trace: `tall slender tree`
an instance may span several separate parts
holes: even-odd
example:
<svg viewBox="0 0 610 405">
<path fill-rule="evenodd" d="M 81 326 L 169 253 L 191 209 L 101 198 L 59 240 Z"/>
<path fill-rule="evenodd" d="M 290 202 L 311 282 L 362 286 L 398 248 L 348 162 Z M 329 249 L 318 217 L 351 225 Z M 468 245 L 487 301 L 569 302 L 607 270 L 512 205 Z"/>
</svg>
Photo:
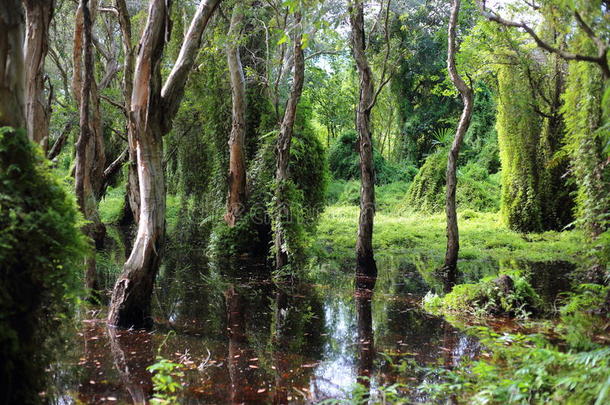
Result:
<svg viewBox="0 0 610 405">
<path fill-rule="evenodd" d="M 74 68 L 73 87 L 75 99 L 79 108 L 79 134 L 76 147 L 75 182 L 75 192 L 80 209 L 87 222 L 83 229 L 85 234 L 93 241 L 97 248 L 102 244 L 105 234 L 105 228 L 100 218 L 97 207 L 97 201 L 102 183 L 105 158 L 103 144 L 97 87 L 94 76 L 93 37 L 93 3 L 98 0 L 80 0 L 76 15 L 74 42 Z M 85 261 L 85 287 L 93 292 L 98 291 L 99 285 L 96 268 L 95 254 L 90 254 Z"/>
<path fill-rule="evenodd" d="M 374 256 L 372 241 L 375 210 L 375 173 L 373 161 L 373 152 L 372 135 L 370 125 L 370 116 L 375 100 L 375 90 L 373 80 L 373 73 L 367 60 L 364 21 L 364 8 L 362 0 L 354 0 L 350 5 L 351 41 L 353 55 L 355 59 L 360 81 L 360 92 L 356 115 L 356 124 L 358 135 L 358 143 L 360 159 L 360 173 L 361 177 L 360 196 L 360 208 L 358 234 L 356 246 L 356 276 L 358 285 L 367 286 L 377 277 L 377 268 Z"/>
<path fill-rule="evenodd" d="M 246 119 L 246 84 L 240 55 L 239 44 L 241 25 L 243 18 L 243 12 L 241 4 L 236 4 L 233 9 L 228 36 L 227 56 L 232 94 L 232 126 L 229 141 L 229 164 L 228 179 L 229 183 L 226 212 L 224 219 L 229 226 L 234 226 L 244 212 L 246 200 L 246 174 L 245 151 Z"/>
<path fill-rule="evenodd" d="M 282 121 L 277 143 L 276 158 L 276 208 L 275 244 L 276 254 L 276 268 L 279 269 L 288 264 L 288 248 L 286 244 L 285 225 L 290 219 L 290 209 L 287 192 L 289 177 L 289 169 L 290 149 L 298 105 L 303 89 L 305 67 L 302 40 L 302 28 L 301 24 L 302 16 L 300 11 L 296 11 L 294 15 L 293 54 L 294 64 L 293 69 L 293 81 L 291 90 Z"/>
<path fill-rule="evenodd" d="M 163 165 L 163 136 L 170 131 L 172 121 L 178 110 L 187 80 L 201 45 L 203 33 L 221 0 L 202 0 L 197 9 L 186 34 L 178 57 L 163 87 L 161 81 L 161 65 L 165 42 L 168 37 L 170 14 L 170 4 L 164 0 L 151 0 L 146 24 L 139 45 L 139 50 L 135 66 L 130 116 L 136 150 L 140 198 L 140 215 L 137 234 L 131 253 L 114 287 L 108 318 L 109 325 L 124 327 L 151 327 L 150 307 L 153 287 L 160 263 L 165 235 L 165 216 L 166 210 L 165 179 Z"/>
<path fill-rule="evenodd" d="M 458 157 L 461 144 L 470 124 L 473 110 L 473 89 L 466 84 L 456 69 L 455 55 L 457 50 L 456 35 L 460 5 L 460 0 L 453 0 L 448 29 L 448 43 L 447 66 L 450 78 L 460 94 L 464 105 L 452 145 L 449 149 L 446 173 L 446 199 L 445 206 L 447 225 L 446 223 L 447 245 L 444 266 L 447 276 L 447 288 L 455 283 L 459 248 L 459 236 L 456 205 L 456 197 L 457 179 L 456 174 Z"/>
</svg>

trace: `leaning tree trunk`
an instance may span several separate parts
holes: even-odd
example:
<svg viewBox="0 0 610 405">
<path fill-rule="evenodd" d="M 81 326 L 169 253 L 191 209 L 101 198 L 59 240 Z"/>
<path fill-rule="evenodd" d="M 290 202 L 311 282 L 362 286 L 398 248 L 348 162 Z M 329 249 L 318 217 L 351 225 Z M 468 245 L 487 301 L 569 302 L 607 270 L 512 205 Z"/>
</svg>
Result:
<svg viewBox="0 0 610 405">
<path fill-rule="evenodd" d="M 288 249 L 286 245 L 286 239 L 284 225 L 290 218 L 290 202 L 286 200 L 287 194 L 286 188 L 289 177 L 288 167 L 289 163 L 291 142 L 296 115 L 297 106 L 303 89 L 304 77 L 304 56 L 302 44 L 301 16 L 300 12 L 295 12 L 294 47 L 294 65 L 293 82 L 291 91 L 283 118 L 277 143 L 276 180 L 276 201 L 275 238 L 276 260 L 276 268 L 279 269 L 288 264 Z"/>
<path fill-rule="evenodd" d="M 176 115 L 188 76 L 202 42 L 203 33 L 220 0 L 205 0 L 201 2 L 194 16 L 177 59 L 165 85 L 161 87 L 161 64 L 170 15 L 168 2 L 164 0 L 151 0 L 146 25 L 143 33 L 135 66 L 130 116 L 133 121 L 133 137 L 136 149 L 140 198 L 140 215 L 137 234 L 131 253 L 113 290 L 108 319 L 111 326 L 145 328 L 152 326 L 151 303 L 154 282 L 159 268 L 165 235 L 165 181 L 163 167 L 163 137 L 171 128 L 172 119 Z"/>
<path fill-rule="evenodd" d="M 464 104 L 463 109 L 454 139 L 449 152 L 446 173 L 446 203 L 445 207 L 447 220 L 446 232 L 447 236 L 447 248 L 445 258 L 444 267 L 446 274 L 446 289 L 451 288 L 455 283 L 456 279 L 459 244 L 459 238 L 456 205 L 456 189 L 457 185 L 456 170 L 459 151 L 464 136 L 468 129 L 472 115 L 473 103 L 473 91 L 464 81 L 458 73 L 455 62 L 456 44 L 456 28 L 460 5 L 460 0 L 454 0 L 449 21 L 448 38 L 448 53 L 447 62 L 449 74 L 453 83 L 460 93 Z"/>
<path fill-rule="evenodd" d="M 2 5 L 3 10 L 0 14 L 0 126 L 11 126 L 15 128 L 25 128 L 25 69 L 23 49 L 25 26 L 21 3 L 17 0 L 3 0 Z"/>
<path fill-rule="evenodd" d="M 139 189 L 141 194 L 140 217 L 137 235 L 130 255 L 114 288 L 108 320 L 109 325 L 140 328 L 153 326 L 150 316 L 150 304 L 154 282 L 159 265 L 161 250 L 163 246 L 165 226 L 165 186 L 162 162 L 163 144 L 161 125 L 161 77 L 160 70 L 170 10 L 164 0 L 154 0 L 150 2 L 148 18 L 142 37 L 136 63 L 130 114 L 133 120 L 138 164 Z"/>
<path fill-rule="evenodd" d="M 101 134 L 96 132 L 92 124 L 91 104 L 94 103 L 92 89 L 94 85 L 93 68 L 92 18 L 88 0 L 81 0 L 77 11 L 75 35 L 75 66 L 79 65 L 75 72 L 83 75 L 79 78 L 75 77 L 75 86 L 81 86 L 77 91 L 80 117 L 79 122 L 80 128 L 76 148 L 75 183 L 75 192 L 80 209 L 88 223 L 83 227 L 84 233 L 95 242 L 96 247 L 100 245 L 105 235 L 105 230 L 98 213 L 94 182 L 95 172 L 95 167 L 101 164 L 96 153 L 99 143 L 97 139 Z M 85 260 L 85 287 L 94 293 L 99 291 L 99 283 L 96 270 L 95 252 L 92 252 Z M 82 58 L 84 71 L 79 66 Z"/>
<path fill-rule="evenodd" d="M 24 0 L 26 19 L 25 65 L 26 85 L 26 113 L 28 138 L 41 145 L 46 154 L 48 145 L 50 106 L 44 95 L 44 63 L 48 48 L 48 31 L 54 8 L 54 0 Z"/>
<path fill-rule="evenodd" d="M 351 7 L 350 14 L 352 51 L 356 62 L 360 81 L 360 95 L 357 110 L 356 124 L 359 138 L 360 171 L 361 175 L 360 200 L 360 209 L 358 233 L 356 248 L 356 271 L 357 285 L 364 287 L 372 287 L 377 274 L 377 269 L 373 251 L 372 241 L 375 210 L 375 191 L 374 187 L 375 179 L 373 160 L 373 153 L 372 136 L 370 128 L 370 114 L 375 100 L 373 79 L 372 72 L 365 53 L 365 42 L 363 10 L 363 3 L 359 0 L 355 0 Z"/>
<path fill-rule="evenodd" d="M 229 32 L 229 45 L 227 49 L 227 55 L 232 93 L 232 127 L 229 142 L 229 168 L 228 179 L 229 183 L 226 212 L 224 219 L 229 226 L 233 227 L 244 212 L 246 200 L 246 171 L 244 150 L 246 126 L 246 93 L 245 80 L 239 50 L 239 34 L 243 13 L 239 4 L 235 4 L 233 12 Z"/>
</svg>

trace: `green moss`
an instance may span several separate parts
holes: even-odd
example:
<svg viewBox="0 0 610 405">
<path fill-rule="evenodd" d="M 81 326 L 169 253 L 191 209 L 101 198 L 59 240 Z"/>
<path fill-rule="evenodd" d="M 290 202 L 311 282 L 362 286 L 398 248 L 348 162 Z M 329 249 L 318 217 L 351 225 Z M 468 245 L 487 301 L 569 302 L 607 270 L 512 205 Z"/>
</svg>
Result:
<svg viewBox="0 0 610 405">
<path fill-rule="evenodd" d="M 574 63 L 570 64 L 566 90 L 563 96 L 564 105 L 563 112 L 565 118 L 567 143 L 564 149 L 569 154 L 578 190 L 577 197 L 577 217 L 589 234 L 598 235 L 610 227 L 609 213 L 610 209 L 610 165 L 605 164 L 608 154 L 604 150 L 610 137 L 610 119 L 602 116 L 602 96 L 604 92 L 604 84 L 598 67 L 590 63 Z M 583 33 L 575 40 L 580 42 L 579 49 L 591 53 L 593 47 Z"/>
<path fill-rule="evenodd" d="M 541 170 L 538 152 L 541 128 L 541 121 L 534 111 L 535 100 L 533 99 L 524 74 L 517 66 L 501 66 L 498 71 L 499 97 L 497 121 L 496 126 L 498 134 L 501 161 L 502 165 L 502 197 L 501 212 L 502 218 L 508 227 L 514 230 L 525 232 L 536 232 L 545 228 L 542 220 L 544 200 L 546 196 L 541 188 Z"/>
</svg>

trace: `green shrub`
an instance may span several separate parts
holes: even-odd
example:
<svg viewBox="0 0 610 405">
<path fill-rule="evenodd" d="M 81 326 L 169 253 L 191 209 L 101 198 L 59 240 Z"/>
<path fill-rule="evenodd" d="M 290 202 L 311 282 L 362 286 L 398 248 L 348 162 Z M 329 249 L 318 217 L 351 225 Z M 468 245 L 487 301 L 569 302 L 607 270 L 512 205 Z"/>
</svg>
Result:
<svg viewBox="0 0 610 405">
<path fill-rule="evenodd" d="M 347 184 L 347 181 L 339 179 L 340 180 L 333 180 L 329 182 L 326 193 L 326 204 L 331 205 L 337 203 Z"/>
<path fill-rule="evenodd" d="M 445 149 L 441 149 L 428 157 L 408 189 L 405 205 L 407 210 L 417 212 L 431 213 L 442 212 L 445 206 L 445 178 L 447 159 L 447 153 Z M 490 176 L 486 169 L 471 161 L 463 167 L 458 169 L 457 174 L 458 181 L 456 195 L 458 210 L 465 209 L 471 209 L 483 212 L 495 212 L 499 209 L 500 193 L 500 186 L 495 175 Z"/>
<path fill-rule="evenodd" d="M 330 171 L 334 179 L 341 180 L 360 180 L 360 159 L 358 151 L 358 135 L 356 131 L 351 130 L 343 132 L 330 148 L 328 158 Z M 375 149 L 373 152 L 373 161 L 375 169 L 375 183 L 378 185 L 401 181 L 409 182 L 413 179 L 417 171 L 415 167 L 406 163 L 394 164 L 389 162 Z"/>
<path fill-rule="evenodd" d="M 433 295 L 426 296 L 424 300 L 424 306 L 431 311 L 438 313 L 451 313 L 468 314 L 476 316 L 495 315 L 505 315 L 526 318 L 532 313 L 542 311 L 542 301 L 526 279 L 517 273 L 513 273 L 509 275 L 504 274 L 497 278 L 487 277 L 474 284 L 460 284 L 455 286 L 450 293 L 441 298 Z"/>
<path fill-rule="evenodd" d="M 444 206 L 444 197 L 446 162 L 446 153 L 442 150 L 428 156 L 413 181 L 407 193 L 406 204 L 407 210 L 422 212 L 441 212 Z"/>
<path fill-rule="evenodd" d="M 605 335 L 608 318 L 610 311 L 610 287 L 597 284 L 581 284 L 574 293 L 569 294 L 567 302 L 560 310 L 561 316 L 561 324 L 559 328 L 561 335 L 572 348 L 580 350 L 591 350 L 596 348 L 600 345 L 595 342 L 598 337 Z M 606 322 L 600 322 L 600 316 L 605 317 Z"/>
<path fill-rule="evenodd" d="M 49 361 L 50 338 L 56 335 L 58 324 L 57 320 L 69 311 L 71 300 L 65 297 L 76 298 L 85 249 L 85 240 L 79 229 L 80 217 L 74 200 L 64 189 L 61 182 L 50 170 L 47 162 L 38 148 L 28 141 L 23 131 L 15 131 L 10 128 L 0 128 L 0 369 L 0 384 L 3 388 L 0 394 L 0 402 L 29 404 L 41 402 L 38 393 L 45 389 L 45 368 Z"/>
<path fill-rule="evenodd" d="M 273 202 L 276 195 L 275 172 L 276 168 L 275 147 L 276 149 L 277 132 L 273 131 L 263 137 L 257 154 L 249 169 L 247 213 L 238 222 L 234 228 L 230 228 L 223 223 L 219 223 L 213 232 L 210 251 L 214 257 L 229 256 L 246 251 L 255 255 L 267 254 L 272 240 Z M 289 227 L 286 240 L 292 242 L 294 257 L 302 255 L 302 246 L 305 233 L 314 231 L 320 214 L 325 206 L 325 196 L 328 179 L 325 152 L 322 144 L 314 132 L 306 125 L 301 125 L 299 130 L 295 132 L 292 140 L 289 167 L 290 181 L 286 190 L 292 217 L 290 221 L 284 221 L 284 225 Z"/>
<path fill-rule="evenodd" d="M 539 336 L 515 334 L 499 334 L 479 326 L 477 333 L 485 347 L 485 359 L 463 363 L 453 370 L 442 370 L 436 369 L 432 372 L 442 375 L 445 382 L 438 384 L 426 382 L 420 387 L 435 399 L 452 398 L 460 403 L 479 404 L 590 404 L 600 405 L 607 403 L 610 396 L 610 348 L 605 347 L 583 352 L 565 351 Z"/>
</svg>

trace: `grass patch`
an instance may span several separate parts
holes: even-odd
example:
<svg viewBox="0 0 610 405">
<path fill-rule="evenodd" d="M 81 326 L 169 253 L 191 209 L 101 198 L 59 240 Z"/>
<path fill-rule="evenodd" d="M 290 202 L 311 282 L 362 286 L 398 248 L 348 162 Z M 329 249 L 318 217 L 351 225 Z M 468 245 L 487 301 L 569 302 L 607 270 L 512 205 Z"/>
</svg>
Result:
<svg viewBox="0 0 610 405">
<path fill-rule="evenodd" d="M 117 187 L 108 189 L 105 196 L 99 203 L 99 212 L 102 222 L 106 224 L 115 224 L 119 222 L 123 214 L 125 202 L 125 189 L 124 185 L 120 185 Z"/>
<path fill-rule="evenodd" d="M 512 231 L 502 226 L 498 213 L 479 213 L 468 210 L 458 214 L 460 230 L 460 259 L 482 260 L 490 257 L 499 260 L 550 261 L 560 261 L 577 262 L 584 253 L 585 246 L 582 233 L 574 230 L 561 232 L 551 231 L 538 234 L 523 235 Z M 428 215 L 413 213 L 401 215 L 395 212 L 379 211 L 376 216 L 373 243 L 376 255 L 395 255 L 406 254 L 442 258 L 446 246 L 445 227 L 445 216 L 441 214 Z M 321 217 L 316 238 L 312 245 L 316 255 L 323 259 L 343 260 L 354 255 L 358 223 L 359 207 L 334 205 L 327 208 Z"/>
</svg>

